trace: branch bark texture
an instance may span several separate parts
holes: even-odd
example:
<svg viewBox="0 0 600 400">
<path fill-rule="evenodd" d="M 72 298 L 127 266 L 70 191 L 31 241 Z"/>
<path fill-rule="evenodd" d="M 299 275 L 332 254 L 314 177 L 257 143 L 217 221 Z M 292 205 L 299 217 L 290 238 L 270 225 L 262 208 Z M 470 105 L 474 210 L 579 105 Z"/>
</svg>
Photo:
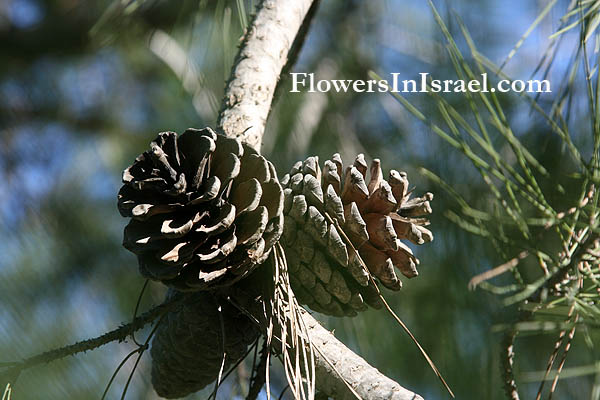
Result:
<svg viewBox="0 0 600 400">
<path fill-rule="evenodd" d="M 228 136 L 237 138 L 260 150 L 268 114 L 280 74 L 286 63 L 289 50 L 314 0 L 263 0 L 257 8 L 257 13 L 246 33 L 236 59 L 228 82 L 217 125 L 219 130 Z M 378 371 L 349 349 L 324 328 L 307 312 L 303 312 L 303 319 L 308 329 L 308 333 L 315 348 L 316 384 L 319 391 L 336 399 L 355 399 L 357 395 L 364 399 L 418 400 L 422 397 L 404 388 Z"/>
<path fill-rule="evenodd" d="M 421 396 L 403 387 L 396 382 L 381 373 L 349 349 L 326 329 L 321 326 L 308 312 L 303 312 L 303 319 L 308 329 L 311 341 L 316 350 L 316 386 L 318 390 L 337 400 L 354 400 L 357 396 L 348 388 L 348 384 L 363 399 L 410 400 L 424 400 Z"/>
<path fill-rule="evenodd" d="M 245 35 L 231 72 L 217 123 L 218 129 L 227 136 L 239 138 L 259 151 L 276 86 L 282 69 L 286 63 L 289 51 L 313 0 L 264 0 L 258 7 L 258 11 Z"/>
</svg>

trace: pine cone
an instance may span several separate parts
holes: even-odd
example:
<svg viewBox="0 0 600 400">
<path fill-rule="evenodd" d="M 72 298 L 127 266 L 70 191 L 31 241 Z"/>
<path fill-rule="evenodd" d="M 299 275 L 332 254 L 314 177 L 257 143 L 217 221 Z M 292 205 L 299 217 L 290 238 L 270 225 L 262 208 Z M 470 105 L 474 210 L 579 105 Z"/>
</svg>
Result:
<svg viewBox="0 0 600 400">
<path fill-rule="evenodd" d="M 236 308 L 224 300 L 220 300 L 211 292 L 198 292 L 169 312 L 157 329 L 151 346 L 152 366 L 151 374 L 153 387 L 159 396 L 167 398 L 179 398 L 202 389 L 217 379 L 223 359 L 225 356 L 224 373 L 245 355 L 248 347 L 259 337 L 260 332 L 256 324 Z M 176 291 L 170 290 L 168 299 L 179 295 Z M 221 307 L 219 312 L 219 302 Z"/>
<path fill-rule="evenodd" d="M 162 132 L 150 146 L 152 150 L 142 153 L 123 173 L 123 185 L 118 196 L 118 207 L 121 214 L 131 219 L 124 232 L 124 246 L 137 255 L 141 274 L 145 277 L 162 282 L 179 290 L 199 290 L 232 284 L 249 273 L 267 258 L 273 244 L 278 241 L 283 229 L 283 194 L 273 165 L 250 147 L 234 139 L 215 134 L 209 127 L 201 130 L 188 129 L 180 136 L 172 132 Z"/>
<path fill-rule="evenodd" d="M 401 284 L 393 267 L 398 268 L 408 279 L 417 276 L 417 266 L 419 262 L 410 249 L 401 239 L 406 239 L 417 245 L 432 241 L 434 235 L 424 226 L 429 224 L 428 220 L 419 216 L 432 213 L 430 202 L 433 198 L 431 192 L 422 197 L 410 198 L 406 173 L 390 170 L 388 181 L 384 180 L 379 159 L 373 160 L 370 170 L 370 180 L 366 183 L 367 165 L 361 153 L 342 175 L 343 167 L 339 154 L 334 154 L 331 160 L 325 161 L 322 172 L 317 157 L 309 157 L 303 162 L 296 163 L 290 172 L 281 181 L 284 188 L 284 229 L 282 240 L 288 259 L 292 287 L 299 301 L 316 311 L 337 316 L 356 315 L 356 311 L 366 310 L 366 304 L 380 309 L 381 303 L 377 292 L 369 278 L 369 273 L 390 290 L 400 290 Z M 368 272 L 364 270 L 360 259 L 367 265 Z M 350 240 L 352 246 L 346 244 L 344 236 Z M 357 250 L 360 258 L 352 248 Z"/>
</svg>

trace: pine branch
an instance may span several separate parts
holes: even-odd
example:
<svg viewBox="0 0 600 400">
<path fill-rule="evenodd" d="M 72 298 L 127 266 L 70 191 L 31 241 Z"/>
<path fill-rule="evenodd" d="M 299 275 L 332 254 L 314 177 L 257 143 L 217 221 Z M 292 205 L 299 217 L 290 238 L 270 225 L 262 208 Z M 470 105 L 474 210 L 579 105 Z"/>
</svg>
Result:
<svg viewBox="0 0 600 400">
<path fill-rule="evenodd" d="M 218 121 L 218 128 L 228 136 L 239 138 L 259 150 L 267 119 L 276 86 L 293 42 L 313 1 L 309 0 L 263 0 L 258 7 L 257 12 L 244 38 L 234 63 L 223 101 Z M 315 347 L 316 381 L 318 390 L 337 399 L 354 399 L 358 396 L 363 399 L 371 399 L 418 400 L 422 397 L 404 388 L 384 375 L 346 347 L 306 312 L 302 316 L 308 329 L 307 333 Z"/>
<path fill-rule="evenodd" d="M 8 381 L 14 385 L 14 383 L 22 371 L 41 364 L 45 364 L 72 355 L 92 350 L 114 341 L 122 342 L 131 334 L 165 314 L 186 297 L 183 296 L 176 299 L 168 300 L 137 317 L 131 322 L 123 325 L 111 331 L 92 339 L 87 339 L 76 343 L 35 355 L 18 362 L 6 364 L 7 369 L 0 374 L 0 382 Z"/>
<path fill-rule="evenodd" d="M 507 331 L 504 335 L 502 346 L 502 351 L 501 358 L 504 388 L 506 395 L 509 400 L 520 400 L 516 382 L 514 375 L 514 343 L 517 333 L 514 331 Z"/>
<path fill-rule="evenodd" d="M 264 133 L 267 118 L 280 74 L 287 61 L 288 54 L 296 36 L 314 0 L 263 0 L 257 8 L 257 12 L 245 35 L 233 65 L 217 123 L 218 129 L 228 136 L 239 138 L 259 151 Z"/>
<path fill-rule="evenodd" d="M 349 349 L 330 332 L 319 324 L 308 312 L 304 311 L 302 316 L 310 334 L 312 343 L 316 350 L 316 385 L 318 390 L 337 400 L 351 400 L 356 399 L 356 395 L 351 392 L 348 385 L 363 399 L 414 400 L 423 400 L 421 396 L 403 387 L 399 384 L 386 376 L 370 365 L 363 359 Z"/>
</svg>

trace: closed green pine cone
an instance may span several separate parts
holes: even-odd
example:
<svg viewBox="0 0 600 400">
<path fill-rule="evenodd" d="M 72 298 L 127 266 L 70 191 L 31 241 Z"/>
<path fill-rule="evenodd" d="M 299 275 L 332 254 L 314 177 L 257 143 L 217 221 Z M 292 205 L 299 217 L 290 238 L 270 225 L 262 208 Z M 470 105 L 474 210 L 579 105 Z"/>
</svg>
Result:
<svg viewBox="0 0 600 400">
<path fill-rule="evenodd" d="M 167 314 L 158 327 L 152 342 L 151 352 L 152 360 L 152 385 L 159 396 L 166 398 L 179 398 L 198 391 L 215 381 L 218 377 L 224 357 L 224 372 L 245 356 L 248 348 L 261 334 L 257 325 L 244 314 L 224 299 L 209 292 L 203 291 L 191 294 L 189 298 Z M 181 293 L 171 290 L 168 297 L 181 296 Z"/>
</svg>

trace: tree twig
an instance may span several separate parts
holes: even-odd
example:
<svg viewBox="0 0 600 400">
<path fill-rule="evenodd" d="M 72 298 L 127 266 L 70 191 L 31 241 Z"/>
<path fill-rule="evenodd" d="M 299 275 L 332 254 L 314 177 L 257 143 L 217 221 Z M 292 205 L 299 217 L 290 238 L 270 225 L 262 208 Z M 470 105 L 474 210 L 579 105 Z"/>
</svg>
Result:
<svg viewBox="0 0 600 400">
<path fill-rule="evenodd" d="M 515 378 L 514 375 L 514 343 L 517 333 L 516 331 L 513 330 L 505 332 L 502 344 L 502 353 L 501 358 L 502 366 L 502 370 L 504 377 L 504 389 L 509 400 L 520 400 Z"/>
<path fill-rule="evenodd" d="M 141 329 L 146 325 L 165 314 L 186 297 L 185 296 L 170 301 L 168 300 L 137 317 L 130 322 L 95 338 L 84 340 L 76 343 L 35 355 L 13 364 L 7 369 L 0 374 L 0 382 L 9 381 L 14 385 L 14 382 L 22 371 L 40 364 L 44 364 L 69 356 L 95 349 L 108 343 L 115 341 L 121 342 L 134 332 Z"/>
</svg>

